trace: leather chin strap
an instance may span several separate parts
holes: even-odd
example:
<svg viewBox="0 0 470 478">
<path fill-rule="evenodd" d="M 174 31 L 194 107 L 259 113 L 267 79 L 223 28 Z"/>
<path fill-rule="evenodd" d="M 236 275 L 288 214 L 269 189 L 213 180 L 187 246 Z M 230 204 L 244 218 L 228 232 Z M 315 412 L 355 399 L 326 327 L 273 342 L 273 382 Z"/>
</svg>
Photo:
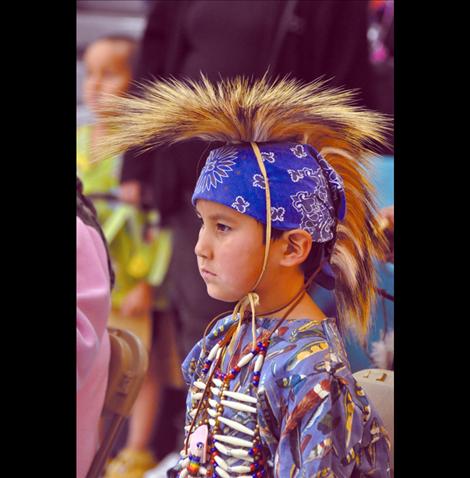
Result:
<svg viewBox="0 0 470 478">
<path fill-rule="evenodd" d="M 256 157 L 260 171 L 264 179 L 266 204 L 266 226 L 265 247 L 263 263 L 261 271 L 256 282 L 252 288 L 252 290 L 237 303 L 233 311 L 233 320 L 236 319 L 237 314 L 239 314 L 238 326 L 230 342 L 228 349 L 231 354 L 239 332 L 246 308 L 249 305 L 251 309 L 252 317 L 252 340 L 253 348 L 256 348 L 256 308 L 259 304 L 259 296 L 255 291 L 262 279 L 265 272 L 269 255 L 271 236 L 271 197 L 268 176 L 263 162 L 262 155 L 256 142 L 250 143 Z"/>
</svg>

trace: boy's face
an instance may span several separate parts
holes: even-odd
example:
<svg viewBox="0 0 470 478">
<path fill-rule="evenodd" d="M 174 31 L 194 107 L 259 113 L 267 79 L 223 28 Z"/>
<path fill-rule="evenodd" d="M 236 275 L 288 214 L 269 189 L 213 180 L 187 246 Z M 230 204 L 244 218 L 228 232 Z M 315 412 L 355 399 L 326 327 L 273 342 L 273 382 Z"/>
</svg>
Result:
<svg viewBox="0 0 470 478">
<path fill-rule="evenodd" d="M 128 88 L 131 78 L 131 69 L 129 63 L 132 47 L 129 43 L 122 41 L 100 40 L 88 47 L 84 57 L 84 62 L 86 69 L 86 75 L 84 83 L 84 99 L 87 106 L 96 114 L 99 106 L 104 94 L 122 95 Z"/>
<path fill-rule="evenodd" d="M 235 302 L 252 290 L 260 274 L 264 257 L 263 228 L 257 221 L 249 216 L 242 214 L 226 206 L 211 201 L 200 199 L 196 205 L 196 211 L 201 220 L 201 227 L 198 240 L 195 249 L 200 273 L 206 284 L 208 294 L 215 299 L 228 302 Z"/>
</svg>

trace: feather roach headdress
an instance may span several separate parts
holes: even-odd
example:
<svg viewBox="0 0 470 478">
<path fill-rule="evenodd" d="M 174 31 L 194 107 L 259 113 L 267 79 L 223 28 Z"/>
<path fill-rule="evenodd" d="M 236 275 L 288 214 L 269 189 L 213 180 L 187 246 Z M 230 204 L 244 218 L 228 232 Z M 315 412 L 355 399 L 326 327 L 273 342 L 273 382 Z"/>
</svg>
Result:
<svg viewBox="0 0 470 478">
<path fill-rule="evenodd" d="M 375 193 L 368 176 L 372 156 L 376 147 L 385 142 L 385 135 L 390 129 L 390 120 L 382 114 L 365 110 L 356 104 L 354 92 L 327 87 L 325 82 L 318 81 L 307 84 L 288 78 L 271 81 L 265 77 L 258 80 L 239 78 L 212 83 L 203 76 L 200 81 L 163 80 L 142 86 L 141 97 L 111 98 L 105 106 L 108 113 L 106 121 L 109 133 L 100 150 L 101 154 L 115 154 L 136 146 L 146 150 L 156 146 L 198 138 L 209 142 L 216 141 L 228 144 L 294 141 L 312 145 L 327 161 L 343 180 L 347 206 L 346 218 L 337 227 L 337 236 L 330 262 L 336 277 L 335 293 L 341 327 L 352 329 L 361 337 L 366 337 L 370 315 L 376 296 L 375 260 L 383 259 L 385 245 L 376 214 Z"/>
</svg>

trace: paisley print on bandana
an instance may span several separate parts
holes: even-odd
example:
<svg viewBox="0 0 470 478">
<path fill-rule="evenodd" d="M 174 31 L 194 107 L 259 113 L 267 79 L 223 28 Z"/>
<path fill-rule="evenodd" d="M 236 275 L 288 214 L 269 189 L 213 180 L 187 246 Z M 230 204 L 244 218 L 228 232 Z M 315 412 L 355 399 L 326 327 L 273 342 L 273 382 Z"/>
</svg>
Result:
<svg viewBox="0 0 470 478">
<path fill-rule="evenodd" d="M 231 206 L 239 212 L 241 213 L 245 213 L 250 204 L 250 203 L 245 200 L 242 196 L 237 196 L 236 200 L 233 202 Z"/>
<path fill-rule="evenodd" d="M 334 236 L 333 229 L 335 222 L 328 208 L 323 201 L 319 197 L 319 193 L 315 194 L 307 191 L 300 191 L 296 194 L 291 196 L 293 206 L 302 216 L 300 227 L 309 233 L 312 237 L 314 242 L 325 242 L 331 240 Z"/>
<path fill-rule="evenodd" d="M 266 189 L 264 177 L 260 174 L 255 174 L 253 177 L 253 185 L 254 187 L 258 187 L 262 189 Z"/>
<path fill-rule="evenodd" d="M 304 158 L 308 156 L 304 149 L 304 145 L 300 144 L 293 147 L 289 149 L 294 153 L 294 155 L 298 158 Z"/>
<path fill-rule="evenodd" d="M 282 207 L 272 207 L 271 210 L 271 217 L 273 222 L 277 221 L 279 222 L 283 222 L 284 220 L 285 209 Z"/>
<path fill-rule="evenodd" d="M 275 154 L 272 152 L 261 152 L 261 154 L 263 161 L 266 161 L 270 163 L 274 163 L 275 161 Z"/>
<path fill-rule="evenodd" d="M 304 169 L 297 170 L 293 170 L 289 169 L 288 172 L 291 178 L 292 182 L 296 183 L 297 182 L 302 179 L 306 177 L 312 177 L 314 176 L 314 172 L 312 169 L 308 168 L 302 168 Z"/>
</svg>

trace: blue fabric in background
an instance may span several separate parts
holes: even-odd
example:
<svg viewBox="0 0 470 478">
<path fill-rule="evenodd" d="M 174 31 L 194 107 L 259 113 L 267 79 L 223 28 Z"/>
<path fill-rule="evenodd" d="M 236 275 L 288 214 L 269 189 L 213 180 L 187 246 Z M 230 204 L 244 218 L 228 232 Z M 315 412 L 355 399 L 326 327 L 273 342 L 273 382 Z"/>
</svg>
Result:
<svg viewBox="0 0 470 478">
<path fill-rule="evenodd" d="M 377 190 L 377 197 L 378 207 L 382 208 L 394 204 L 394 156 L 381 156 L 374 159 L 373 173 L 371 178 Z M 372 351 L 372 343 L 381 339 L 385 324 L 383 307 L 385 306 L 387 331 L 394 330 L 394 303 L 388 300 L 383 300 L 379 297 L 374 315 L 368 341 L 368 351 Z M 350 361 L 351 368 L 353 372 L 367 368 L 375 367 L 366 353 L 353 336 L 347 336 L 345 341 L 347 353 Z M 337 316 L 332 292 L 317 286 L 311 293 L 314 300 L 327 316 Z M 376 268 L 379 282 L 378 286 L 394 296 L 394 265 L 390 263 L 385 264 L 377 264 Z"/>
</svg>

